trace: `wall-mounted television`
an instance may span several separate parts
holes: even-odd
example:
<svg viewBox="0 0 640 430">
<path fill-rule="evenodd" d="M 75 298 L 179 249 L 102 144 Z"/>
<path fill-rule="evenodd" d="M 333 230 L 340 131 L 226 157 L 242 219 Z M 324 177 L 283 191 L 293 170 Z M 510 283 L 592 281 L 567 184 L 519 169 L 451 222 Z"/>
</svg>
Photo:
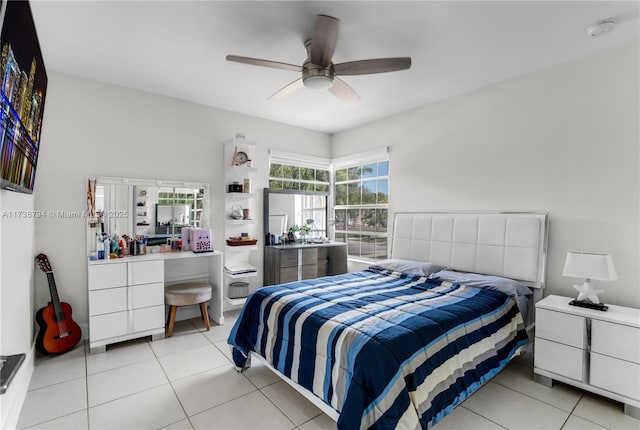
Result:
<svg viewBox="0 0 640 430">
<path fill-rule="evenodd" d="M 29 1 L 7 1 L 0 37 L 0 163 L 0 188 L 26 193 L 33 193 L 36 169 L 40 146 L 40 139 L 47 84 L 47 77 L 32 15 Z"/>
</svg>

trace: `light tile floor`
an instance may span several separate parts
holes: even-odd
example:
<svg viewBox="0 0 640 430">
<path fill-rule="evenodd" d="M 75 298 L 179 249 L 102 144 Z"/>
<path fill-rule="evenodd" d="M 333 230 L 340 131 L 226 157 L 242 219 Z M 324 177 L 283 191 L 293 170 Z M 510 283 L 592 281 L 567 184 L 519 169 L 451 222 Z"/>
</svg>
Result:
<svg viewBox="0 0 640 430">
<path fill-rule="evenodd" d="M 205 332 L 199 319 L 177 322 L 173 337 L 153 342 L 142 339 L 109 346 L 104 354 L 88 355 L 83 345 L 61 356 L 37 358 L 35 369 L 18 424 L 19 428 L 54 429 L 287 429 L 313 430 L 335 429 L 335 423 L 264 366 L 254 361 L 254 366 L 243 373 L 237 373 L 231 363 L 226 339 L 237 316 L 237 312 L 225 314 L 225 326 L 212 326 L 209 332 Z M 434 427 L 438 430 L 455 429 L 640 429 L 640 421 L 623 414 L 621 404 L 559 383 L 548 389 L 532 380 L 532 352 L 526 352 Z"/>
</svg>

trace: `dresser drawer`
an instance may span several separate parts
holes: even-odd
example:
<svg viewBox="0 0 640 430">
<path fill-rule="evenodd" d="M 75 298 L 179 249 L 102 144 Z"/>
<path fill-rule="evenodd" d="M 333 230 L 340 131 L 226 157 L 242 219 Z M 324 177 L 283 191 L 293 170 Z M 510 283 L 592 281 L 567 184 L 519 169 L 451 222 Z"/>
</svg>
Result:
<svg viewBox="0 0 640 430">
<path fill-rule="evenodd" d="M 319 261 L 317 265 L 317 276 L 320 277 L 327 276 L 328 274 L 328 268 L 329 266 L 327 261 Z"/>
<path fill-rule="evenodd" d="M 130 308 L 134 309 L 153 306 L 164 305 L 164 283 L 157 283 L 137 285 L 129 287 L 130 291 Z"/>
<path fill-rule="evenodd" d="M 130 280 L 129 285 L 133 285 L 153 283 L 164 282 L 164 261 L 160 260 L 155 260 L 153 261 L 146 261 L 130 262 L 129 264 Z"/>
<path fill-rule="evenodd" d="M 88 267 L 88 278 L 89 290 L 96 290 L 123 286 L 127 286 L 127 264 L 123 262 L 124 263 L 115 263 L 96 265 L 92 265 Z"/>
<path fill-rule="evenodd" d="M 128 333 L 128 311 L 121 312 L 95 316 L 90 317 L 90 338 L 93 343 L 100 340 L 124 335 Z"/>
<path fill-rule="evenodd" d="M 289 249 L 287 250 L 281 250 L 279 256 L 280 254 L 280 268 L 291 267 L 298 267 L 298 249 Z"/>
<path fill-rule="evenodd" d="M 279 277 L 280 277 L 279 281 L 280 283 L 284 283 L 293 282 L 298 280 L 298 268 L 296 265 L 295 267 L 291 267 L 281 268 L 279 272 Z"/>
<path fill-rule="evenodd" d="M 304 265 L 316 264 L 318 259 L 318 248 L 313 247 L 315 248 L 303 248 L 301 249 L 302 253 L 302 260 L 301 264 Z"/>
<path fill-rule="evenodd" d="M 593 352 L 628 361 L 635 363 L 640 363 L 640 330 L 639 328 L 597 320 L 592 320 L 591 337 L 591 349 Z"/>
<path fill-rule="evenodd" d="M 536 311 L 536 321 L 535 334 L 536 338 L 540 338 L 560 343 L 581 349 L 585 348 L 586 330 L 586 322 L 584 317 L 577 316 L 538 308 Z"/>
<path fill-rule="evenodd" d="M 586 351 L 584 350 L 536 337 L 534 345 L 534 357 L 535 367 L 544 370 L 551 372 L 579 381 L 583 381 L 583 371 L 585 363 Z"/>
<path fill-rule="evenodd" d="M 165 308 L 163 304 L 162 306 L 157 306 L 132 310 L 132 332 L 138 332 L 160 328 L 165 326 L 164 325 Z"/>
<path fill-rule="evenodd" d="M 318 261 L 321 261 L 328 260 L 329 256 L 329 249 L 326 247 L 318 247 L 317 250 L 317 257 Z"/>
<path fill-rule="evenodd" d="M 316 265 L 303 265 L 302 268 L 302 279 L 314 279 L 318 277 L 318 269 Z"/>
<path fill-rule="evenodd" d="M 127 310 L 127 287 L 120 287 L 118 288 L 113 288 L 91 291 L 89 294 L 89 306 L 90 316 L 94 316 L 104 314 L 118 312 Z"/>
<path fill-rule="evenodd" d="M 627 397 L 635 400 L 640 401 L 640 370 L 639 364 L 617 359 L 592 352 L 590 358 L 590 384 Z"/>
</svg>

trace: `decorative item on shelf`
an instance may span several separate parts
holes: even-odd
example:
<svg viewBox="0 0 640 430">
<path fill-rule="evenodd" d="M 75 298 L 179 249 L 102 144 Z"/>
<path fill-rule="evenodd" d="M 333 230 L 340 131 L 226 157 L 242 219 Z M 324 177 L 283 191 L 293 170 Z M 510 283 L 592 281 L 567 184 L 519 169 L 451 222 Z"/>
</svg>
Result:
<svg viewBox="0 0 640 430">
<path fill-rule="evenodd" d="M 243 218 L 241 219 L 248 220 L 250 219 L 249 214 L 250 216 L 250 212 L 248 208 L 243 208 L 245 209 L 242 209 Z"/>
<path fill-rule="evenodd" d="M 249 178 L 245 178 L 243 182 L 243 192 L 246 193 L 250 193 L 251 187 L 250 180 Z"/>
<path fill-rule="evenodd" d="M 245 246 L 254 245 L 257 243 L 257 239 L 254 238 L 250 236 L 243 236 L 239 237 L 229 237 L 226 241 L 229 246 Z"/>
<path fill-rule="evenodd" d="M 576 285 L 572 286 L 579 292 L 578 298 L 570 302 L 571 305 L 606 311 L 609 307 L 599 301 L 598 294 L 603 292 L 603 289 L 595 289 L 591 282 L 592 279 L 609 281 L 617 279 L 617 274 L 610 254 L 599 254 L 587 253 L 569 252 L 567 255 L 562 275 L 570 277 L 586 278 L 584 284 L 580 286 Z"/>
<path fill-rule="evenodd" d="M 247 154 L 243 151 L 238 151 L 237 145 L 234 150 L 234 152 L 232 160 L 232 166 L 240 166 L 250 161 Z"/>
<path fill-rule="evenodd" d="M 231 193 L 242 193 L 243 191 L 243 184 L 237 181 L 235 181 L 228 185 L 228 192 Z"/>
<path fill-rule="evenodd" d="M 230 218 L 236 220 L 238 220 L 243 219 L 244 215 L 243 211 L 244 212 L 242 207 L 238 205 L 232 205 L 231 207 L 231 211 Z"/>
<path fill-rule="evenodd" d="M 229 284 L 229 291 L 228 296 L 232 299 L 240 298 L 244 298 L 248 296 L 249 288 L 249 283 L 245 282 L 233 282 Z"/>
</svg>

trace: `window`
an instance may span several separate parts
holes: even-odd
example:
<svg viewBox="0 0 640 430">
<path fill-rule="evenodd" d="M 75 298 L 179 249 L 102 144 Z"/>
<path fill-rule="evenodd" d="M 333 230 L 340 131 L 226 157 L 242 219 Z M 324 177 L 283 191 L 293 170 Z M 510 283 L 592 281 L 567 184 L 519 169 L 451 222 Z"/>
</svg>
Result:
<svg viewBox="0 0 640 430">
<path fill-rule="evenodd" d="M 335 224 L 335 240 L 339 242 L 346 242 L 348 246 L 348 256 L 372 260 L 387 259 L 388 180 L 388 174 L 389 164 L 388 160 L 342 166 L 335 170 L 334 202 Z"/>
<path fill-rule="evenodd" d="M 274 189 L 313 191 L 323 191 L 328 192 L 330 187 L 329 169 L 310 167 L 295 162 L 283 163 L 278 163 L 272 161 L 270 165 L 269 180 L 269 188 Z"/>
</svg>

